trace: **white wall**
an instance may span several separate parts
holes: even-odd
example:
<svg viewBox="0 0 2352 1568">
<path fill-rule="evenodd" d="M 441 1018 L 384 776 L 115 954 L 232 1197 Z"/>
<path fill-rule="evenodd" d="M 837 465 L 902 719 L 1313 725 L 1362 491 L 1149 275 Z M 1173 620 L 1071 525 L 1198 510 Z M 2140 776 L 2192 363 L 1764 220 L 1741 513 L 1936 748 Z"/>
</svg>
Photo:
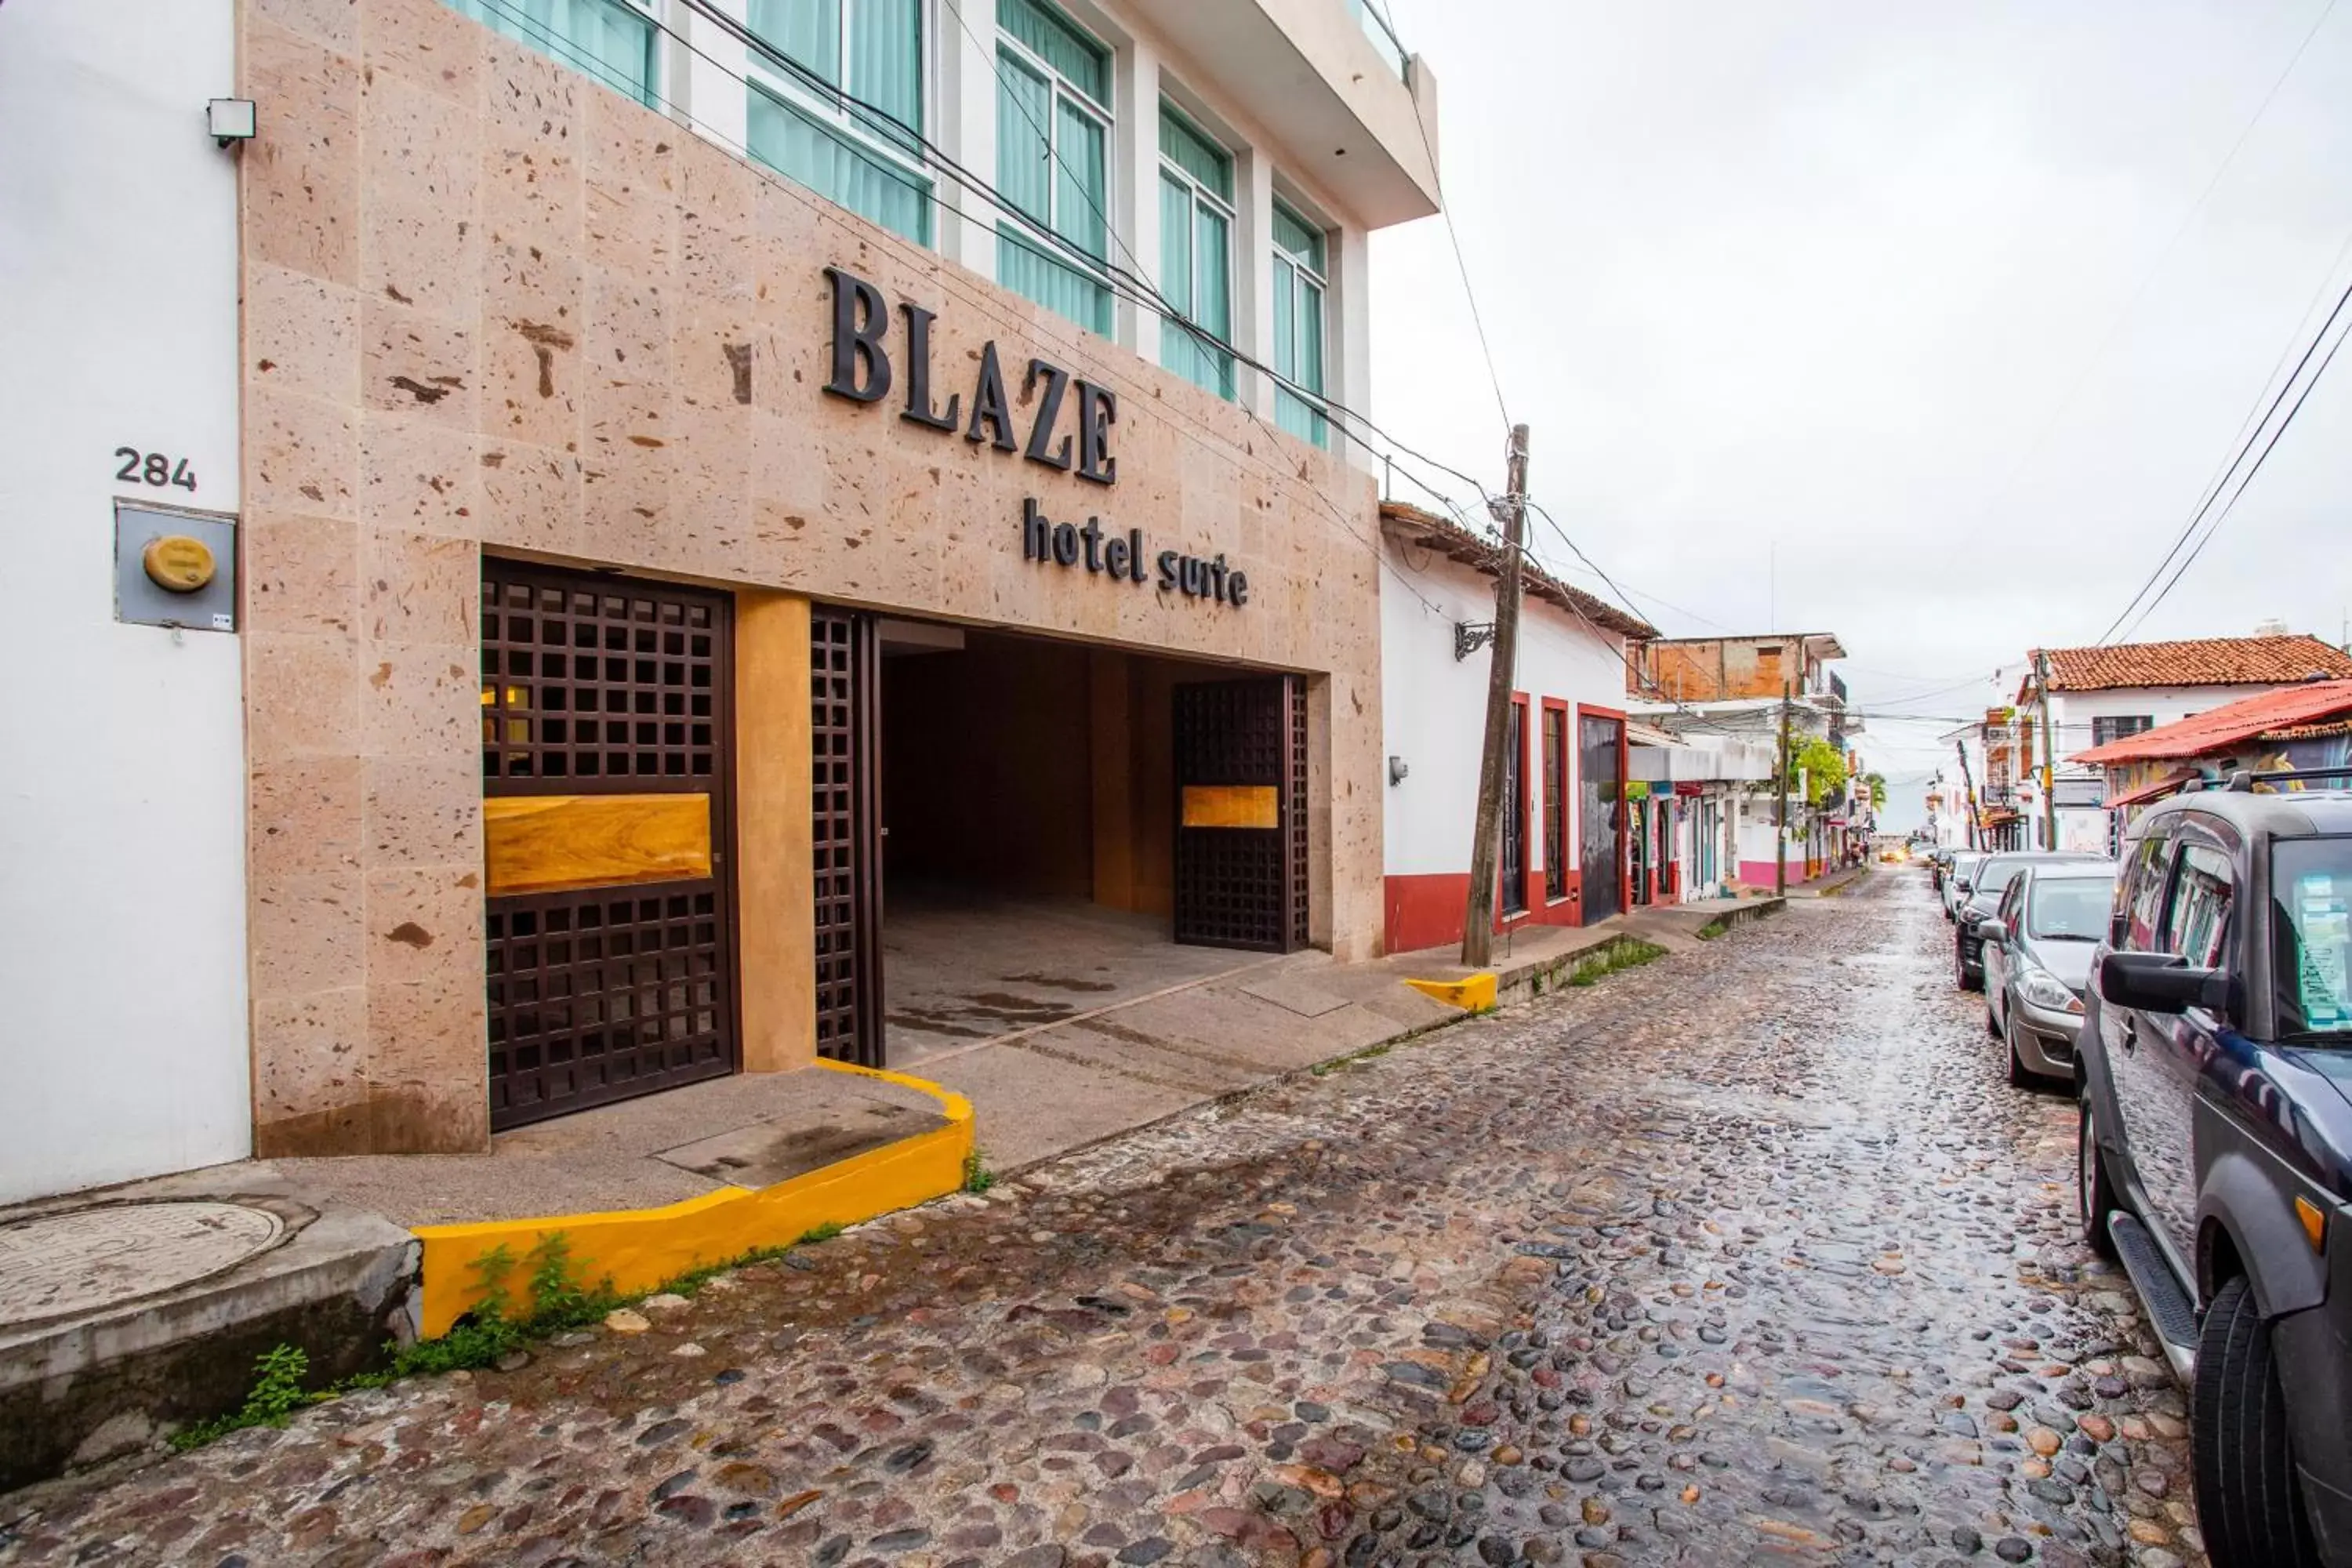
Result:
<svg viewBox="0 0 2352 1568">
<path fill-rule="evenodd" d="M 1403 784 L 1385 785 L 1385 872 L 1391 876 L 1465 874 L 1469 869 L 1490 659 L 1487 648 L 1457 661 L 1454 653 L 1454 624 L 1490 622 L 1494 617 L 1494 580 L 1430 552 L 1402 548 L 1384 538 L 1385 559 L 1397 570 L 1381 572 L 1382 691 L 1385 751 L 1404 760 L 1411 771 Z M 1569 799 L 1578 799 L 1577 754 L 1571 710 L 1579 703 L 1622 710 L 1625 696 L 1622 641 L 1600 634 L 1552 605 L 1529 596 L 1524 604 L 1514 689 L 1529 695 L 1528 791 L 1535 819 L 1528 850 L 1530 868 L 1544 864 L 1540 753 L 1541 699 L 1556 698 L 1570 704 Z M 1572 808 L 1567 865 L 1580 865 Z"/>
<path fill-rule="evenodd" d="M 0 804 L 0 992 L 9 999 L 0 1039 L 0 1201 L 236 1159 L 249 1152 L 239 638 L 122 626 L 112 618 L 115 496 L 229 512 L 238 505 L 237 282 L 234 162 L 205 135 L 205 100 L 233 92 L 233 0 L 10 0 L 0 7 L 0 515 L 9 529 L 10 612 L 0 619 L 0 731 L 7 736 Z M 188 460 L 197 492 L 115 482 L 121 446 Z"/>
</svg>

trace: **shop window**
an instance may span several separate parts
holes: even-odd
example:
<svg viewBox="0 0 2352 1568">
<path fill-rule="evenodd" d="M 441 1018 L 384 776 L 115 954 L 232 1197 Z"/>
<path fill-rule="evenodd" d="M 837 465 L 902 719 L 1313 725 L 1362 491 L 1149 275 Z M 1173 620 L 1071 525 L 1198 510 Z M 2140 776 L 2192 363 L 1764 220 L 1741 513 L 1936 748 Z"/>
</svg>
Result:
<svg viewBox="0 0 2352 1568">
<path fill-rule="evenodd" d="M 998 187 L 1020 216 L 999 225 L 999 280 L 1003 286 L 1100 334 L 1110 332 L 1112 297 L 1108 270 L 1109 190 L 1108 149 L 1111 129 L 1109 51 L 1041 0 L 999 0 Z"/>
<path fill-rule="evenodd" d="M 1276 385 L 1276 420 L 1286 431 L 1318 447 L 1329 447 L 1328 419 L 1325 410 L 1325 305 L 1328 275 L 1326 235 L 1278 200 L 1274 205 L 1274 369 L 1286 384 Z"/>
<path fill-rule="evenodd" d="M 751 51 L 747 143 L 752 157 L 793 181 L 919 245 L 931 243 L 933 188 L 920 163 L 924 115 L 923 0 L 751 0 L 748 26 L 763 47 Z"/>
<path fill-rule="evenodd" d="M 1234 396 L 1234 361 L 1228 348 L 1232 335 L 1231 244 L 1234 178 L 1233 159 L 1176 110 L 1163 103 L 1160 117 L 1161 222 L 1161 293 L 1177 316 L 1197 331 L 1171 320 L 1160 333 L 1162 366 L 1229 400 Z"/>
<path fill-rule="evenodd" d="M 628 0 L 445 0 L 451 7 L 509 37 L 514 38 L 647 106 L 656 106 L 656 26 L 645 5 Z"/>
</svg>

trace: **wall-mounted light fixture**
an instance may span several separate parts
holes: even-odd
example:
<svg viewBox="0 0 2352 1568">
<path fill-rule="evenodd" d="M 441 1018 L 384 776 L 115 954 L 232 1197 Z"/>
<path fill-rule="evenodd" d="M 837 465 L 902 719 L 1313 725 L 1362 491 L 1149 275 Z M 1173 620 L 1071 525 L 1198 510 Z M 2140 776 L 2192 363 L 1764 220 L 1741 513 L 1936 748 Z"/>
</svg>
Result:
<svg viewBox="0 0 2352 1568">
<path fill-rule="evenodd" d="M 207 101 L 207 129 L 223 149 L 234 142 L 254 138 L 257 132 L 257 110 L 254 100 L 237 99 L 214 99 Z"/>
<path fill-rule="evenodd" d="M 1391 786 L 1399 784 L 1404 781 L 1409 774 L 1409 766 L 1402 757 L 1391 754 L 1387 759 L 1388 780 Z"/>
</svg>

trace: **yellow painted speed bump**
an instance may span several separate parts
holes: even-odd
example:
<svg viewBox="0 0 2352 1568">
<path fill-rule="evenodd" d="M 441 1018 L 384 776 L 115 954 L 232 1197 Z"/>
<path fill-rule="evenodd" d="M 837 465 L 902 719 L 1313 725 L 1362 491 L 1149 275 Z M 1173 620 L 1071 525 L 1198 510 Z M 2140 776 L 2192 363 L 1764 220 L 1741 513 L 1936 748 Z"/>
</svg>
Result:
<svg viewBox="0 0 2352 1568">
<path fill-rule="evenodd" d="M 1405 980 L 1407 984 L 1442 1003 L 1473 1012 L 1489 1009 L 1496 1005 L 1497 980 L 1493 973 L 1479 973 L 1456 981 Z"/>
</svg>

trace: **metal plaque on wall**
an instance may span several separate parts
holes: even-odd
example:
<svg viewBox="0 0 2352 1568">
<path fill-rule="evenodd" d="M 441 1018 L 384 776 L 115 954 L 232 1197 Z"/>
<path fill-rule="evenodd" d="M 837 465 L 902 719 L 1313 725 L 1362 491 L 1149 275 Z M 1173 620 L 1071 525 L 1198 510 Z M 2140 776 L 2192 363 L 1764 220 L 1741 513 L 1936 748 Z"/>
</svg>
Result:
<svg viewBox="0 0 2352 1568">
<path fill-rule="evenodd" d="M 189 630 L 234 632 L 236 628 L 236 523 L 233 516 L 165 510 L 118 501 L 116 505 L 115 592 L 116 618 L 122 623 Z"/>
</svg>

